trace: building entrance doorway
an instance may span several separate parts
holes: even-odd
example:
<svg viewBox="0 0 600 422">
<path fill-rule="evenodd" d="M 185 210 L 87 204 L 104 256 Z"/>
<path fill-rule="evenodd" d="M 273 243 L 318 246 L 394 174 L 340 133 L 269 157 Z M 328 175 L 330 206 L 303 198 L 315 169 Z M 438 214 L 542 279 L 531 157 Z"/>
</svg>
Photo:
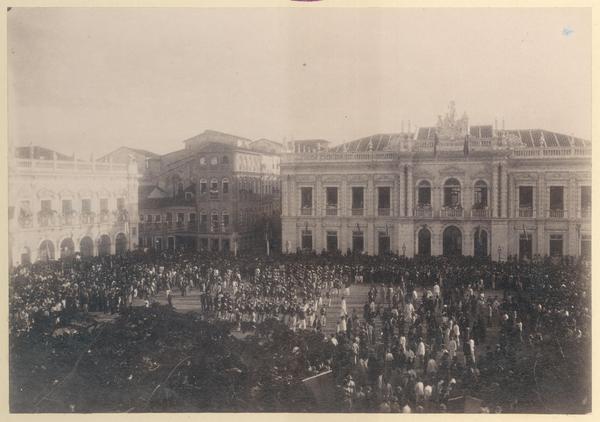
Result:
<svg viewBox="0 0 600 422">
<path fill-rule="evenodd" d="M 450 226 L 445 229 L 443 233 L 443 256 L 458 256 L 462 255 L 462 234 L 458 228 L 454 226 Z"/>
<path fill-rule="evenodd" d="M 528 234 L 526 235 L 522 234 L 520 235 L 519 244 L 519 259 L 531 259 L 532 255 L 532 237 Z"/>
<path fill-rule="evenodd" d="M 431 234 L 429 230 L 423 227 L 418 234 L 418 256 L 431 256 Z"/>
</svg>

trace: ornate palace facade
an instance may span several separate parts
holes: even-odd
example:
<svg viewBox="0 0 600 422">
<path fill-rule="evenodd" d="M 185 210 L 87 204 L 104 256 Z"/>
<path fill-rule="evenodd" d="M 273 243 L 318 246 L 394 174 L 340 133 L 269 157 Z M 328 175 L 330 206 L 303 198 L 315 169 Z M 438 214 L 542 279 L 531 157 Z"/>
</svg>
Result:
<svg viewBox="0 0 600 422">
<path fill-rule="evenodd" d="M 139 174 L 134 160 L 127 164 L 107 162 L 83 161 L 68 157 L 40 147 L 20 147 L 9 154 L 9 256 L 11 265 L 72 256 L 78 253 L 83 257 L 118 253 L 137 247 L 138 185 Z"/>
<path fill-rule="evenodd" d="M 402 255 L 479 255 L 502 260 L 509 256 L 531 257 L 535 255 L 589 255 L 591 246 L 591 142 L 544 130 L 504 130 L 489 125 L 469 127 L 467 115 L 457 120 L 452 103 L 449 112 L 432 127 L 419 128 L 414 132 L 374 135 L 331 148 L 307 152 L 292 147 L 282 160 L 282 248 L 284 252 L 293 252 L 299 249 L 352 251 L 373 254 L 392 252 Z"/>
</svg>

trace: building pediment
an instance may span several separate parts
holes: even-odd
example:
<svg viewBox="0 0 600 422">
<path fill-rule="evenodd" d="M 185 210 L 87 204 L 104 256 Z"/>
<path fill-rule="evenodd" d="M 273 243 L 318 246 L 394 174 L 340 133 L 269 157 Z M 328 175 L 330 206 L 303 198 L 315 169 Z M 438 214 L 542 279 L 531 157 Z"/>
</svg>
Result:
<svg viewBox="0 0 600 422">
<path fill-rule="evenodd" d="M 56 196 L 56 194 L 54 192 L 47 188 L 43 188 L 39 190 L 37 194 L 38 198 L 42 199 L 45 198 L 55 198 Z"/>
<path fill-rule="evenodd" d="M 465 174 L 465 170 L 456 166 L 450 166 L 440 170 L 439 173 L 441 175 L 448 176 L 459 175 L 463 175 Z"/>
<path fill-rule="evenodd" d="M 296 177 L 296 181 L 301 183 L 314 182 L 316 181 L 316 176 L 312 175 L 300 175 Z"/>
<path fill-rule="evenodd" d="M 75 197 L 75 193 L 67 189 L 63 189 L 59 194 L 60 197 L 66 199 Z"/>
</svg>

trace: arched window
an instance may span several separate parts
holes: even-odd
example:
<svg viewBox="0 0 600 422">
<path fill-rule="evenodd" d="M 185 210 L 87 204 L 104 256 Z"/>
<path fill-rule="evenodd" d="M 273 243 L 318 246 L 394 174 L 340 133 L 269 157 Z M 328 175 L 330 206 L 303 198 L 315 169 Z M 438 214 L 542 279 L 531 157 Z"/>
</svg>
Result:
<svg viewBox="0 0 600 422">
<path fill-rule="evenodd" d="M 454 178 L 450 178 L 444 183 L 444 187 L 443 191 L 444 195 L 443 202 L 443 206 L 447 208 L 461 208 L 461 189 L 460 182 Z"/>
<path fill-rule="evenodd" d="M 474 188 L 474 200 L 473 209 L 483 209 L 487 208 L 488 204 L 487 191 L 487 186 L 486 182 L 480 180 L 475 183 Z"/>
<path fill-rule="evenodd" d="M 229 219 L 229 215 L 227 211 L 223 211 L 222 214 L 222 221 L 223 231 L 227 231 L 229 228 L 230 223 Z"/>
<path fill-rule="evenodd" d="M 218 199 L 219 191 L 218 180 L 214 178 L 213 178 L 210 183 L 210 199 Z"/>
<path fill-rule="evenodd" d="M 431 207 L 431 185 L 429 181 L 423 180 L 418 184 L 417 199 L 417 206 L 421 208 L 427 207 Z"/>
<path fill-rule="evenodd" d="M 214 209 L 211 213 L 211 231 L 214 232 L 219 232 L 219 213 L 215 210 Z"/>
<path fill-rule="evenodd" d="M 222 191 L 224 194 L 228 194 L 229 192 L 229 180 L 226 178 L 225 177 L 222 181 Z"/>
</svg>

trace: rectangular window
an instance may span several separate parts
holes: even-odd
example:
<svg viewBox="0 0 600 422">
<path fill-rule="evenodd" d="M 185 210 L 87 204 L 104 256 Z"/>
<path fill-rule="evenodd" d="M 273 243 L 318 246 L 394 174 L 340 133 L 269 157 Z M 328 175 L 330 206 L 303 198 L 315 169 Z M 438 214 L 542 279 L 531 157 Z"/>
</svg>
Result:
<svg viewBox="0 0 600 422">
<path fill-rule="evenodd" d="M 41 210 L 45 212 L 49 212 L 52 211 L 52 204 L 51 200 L 41 200 Z"/>
<path fill-rule="evenodd" d="M 335 231 L 327 231 L 326 235 L 326 239 L 327 251 L 330 252 L 335 252 L 339 249 L 338 246 L 338 239 L 337 232 Z"/>
<path fill-rule="evenodd" d="M 119 210 L 123 210 L 125 207 L 125 199 L 123 198 L 117 198 L 117 209 Z"/>
<path fill-rule="evenodd" d="M 581 241 L 581 254 L 582 256 L 587 258 L 591 258 L 591 236 L 589 235 L 583 235 Z"/>
<path fill-rule="evenodd" d="M 106 198 L 101 198 L 100 201 L 100 211 L 108 211 L 108 199 Z"/>
<path fill-rule="evenodd" d="M 69 198 L 69 200 L 62 200 L 62 213 L 65 215 L 70 214 L 72 211 L 72 202 Z"/>
<path fill-rule="evenodd" d="M 550 235 L 550 243 L 549 247 L 550 251 L 550 256 L 562 256 L 563 254 L 563 236 L 559 234 L 557 235 Z"/>
<path fill-rule="evenodd" d="M 223 180 L 222 185 L 222 190 L 224 194 L 228 194 L 229 192 L 229 182 L 227 180 Z"/>
<path fill-rule="evenodd" d="M 591 191 L 591 186 L 582 186 L 581 189 L 581 209 L 587 210 L 591 209 L 592 204 Z"/>
<path fill-rule="evenodd" d="M 161 215 L 155 215 L 155 223 L 160 223 L 161 221 Z"/>
<path fill-rule="evenodd" d="M 205 231 L 208 229 L 207 224 L 207 215 L 203 213 L 203 214 L 200 215 L 200 220 L 199 224 L 200 226 L 200 230 Z"/>
<path fill-rule="evenodd" d="M 194 213 L 190 213 L 189 216 L 189 222 L 191 223 L 195 223 L 196 219 L 196 214 Z"/>
<path fill-rule="evenodd" d="M 137 226 L 136 228 L 135 226 L 131 228 L 131 232 L 132 236 L 136 236 L 137 234 Z"/>
<path fill-rule="evenodd" d="M 305 250 L 311 251 L 313 248 L 312 235 L 312 231 L 310 230 L 303 230 L 302 233 L 302 240 L 301 238 L 302 249 Z"/>
<path fill-rule="evenodd" d="M 187 200 L 191 200 L 192 198 L 192 193 L 190 192 L 185 192 L 185 199 Z"/>
<path fill-rule="evenodd" d="M 166 221 L 167 223 L 171 223 L 172 221 L 172 213 L 168 212 L 166 214 Z"/>
<path fill-rule="evenodd" d="M 81 208 L 82 213 L 90 213 L 91 211 L 91 199 L 82 199 L 82 203 Z"/>
<path fill-rule="evenodd" d="M 224 229 L 228 229 L 229 227 L 229 215 L 227 214 L 223 214 L 223 225 Z"/>
<path fill-rule="evenodd" d="M 519 186 L 519 208 L 526 209 L 533 209 L 533 186 Z"/>
<path fill-rule="evenodd" d="M 200 194 L 206 194 L 207 192 L 207 182 L 205 181 L 200 181 Z"/>
<path fill-rule="evenodd" d="M 184 222 L 184 213 L 177 213 L 177 223 L 178 225 L 182 225 Z"/>
<path fill-rule="evenodd" d="M 381 254 L 388 254 L 390 251 L 390 237 L 388 233 L 384 232 L 379 232 L 378 237 L 378 253 Z"/>
<path fill-rule="evenodd" d="M 354 231 L 352 237 L 352 248 L 353 252 L 361 253 L 364 249 L 364 235 L 362 231 Z"/>
<path fill-rule="evenodd" d="M 550 210 L 563 210 L 564 203 L 563 198 L 563 186 L 550 186 Z"/>
<path fill-rule="evenodd" d="M 149 223 L 153 222 L 152 221 L 152 215 L 147 215 L 146 217 L 146 221 Z"/>
<path fill-rule="evenodd" d="M 326 187 L 326 215 L 337 215 L 338 201 L 338 187 Z"/>
<path fill-rule="evenodd" d="M 391 191 L 390 187 L 378 187 L 377 192 L 378 190 L 378 214 L 381 216 L 390 216 L 391 200 Z"/>
<path fill-rule="evenodd" d="M 312 187 L 302 187 L 301 190 L 301 214 L 304 215 L 311 215 L 312 213 Z"/>
<path fill-rule="evenodd" d="M 352 215 L 363 215 L 364 203 L 364 187 L 352 187 Z"/>
</svg>

